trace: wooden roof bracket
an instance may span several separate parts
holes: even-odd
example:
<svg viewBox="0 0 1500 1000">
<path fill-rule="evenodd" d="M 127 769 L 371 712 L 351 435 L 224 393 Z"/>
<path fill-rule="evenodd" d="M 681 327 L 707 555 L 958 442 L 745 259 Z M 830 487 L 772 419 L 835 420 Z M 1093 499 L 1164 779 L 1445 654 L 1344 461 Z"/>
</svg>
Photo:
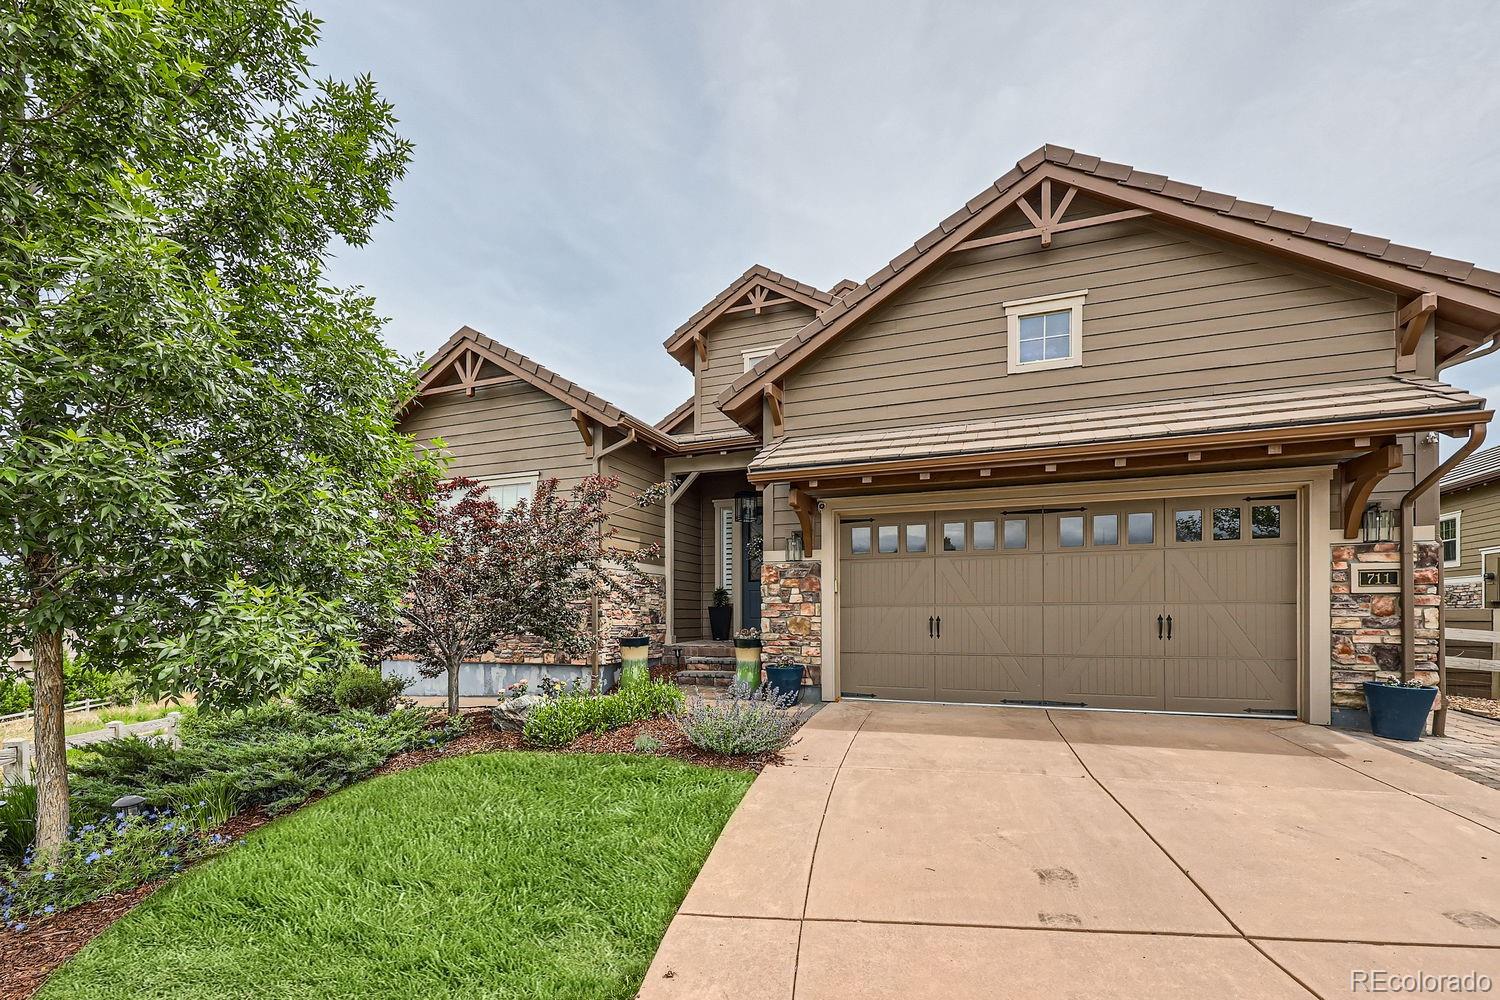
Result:
<svg viewBox="0 0 1500 1000">
<path fill-rule="evenodd" d="M 1399 330 L 1399 340 L 1398 355 L 1405 357 L 1414 354 L 1431 318 L 1435 313 L 1438 305 L 1436 293 L 1424 292 L 1404 305 L 1397 314 L 1396 323 Z"/>
<path fill-rule="evenodd" d="M 707 351 L 706 338 L 700 333 L 692 338 L 696 353 L 699 363 L 707 362 Z"/>
<path fill-rule="evenodd" d="M 766 386 L 765 395 L 769 406 L 774 434 L 779 437 L 784 433 L 784 406 L 782 389 L 779 383 L 772 382 Z"/>
<path fill-rule="evenodd" d="M 813 535 L 812 512 L 814 505 L 814 501 L 795 485 L 790 487 L 788 497 L 789 506 L 797 515 L 801 529 L 805 551 L 810 551 L 812 545 Z"/>
<path fill-rule="evenodd" d="M 592 450 L 594 443 L 589 419 L 579 408 L 572 408 L 571 413 L 572 419 L 579 431 L 586 448 Z"/>
<path fill-rule="evenodd" d="M 1402 465 L 1402 449 L 1394 443 L 1385 443 L 1366 454 L 1344 462 L 1339 465 L 1344 491 L 1342 510 L 1342 525 L 1345 539 L 1353 539 L 1359 536 L 1365 511 L 1369 498 L 1375 487 L 1384 477 Z"/>
</svg>

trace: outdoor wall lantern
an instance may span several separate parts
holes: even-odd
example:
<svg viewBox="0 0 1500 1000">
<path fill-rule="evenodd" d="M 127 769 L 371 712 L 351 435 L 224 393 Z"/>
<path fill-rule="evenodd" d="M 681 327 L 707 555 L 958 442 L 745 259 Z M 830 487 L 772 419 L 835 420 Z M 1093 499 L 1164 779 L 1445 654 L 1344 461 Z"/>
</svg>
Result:
<svg viewBox="0 0 1500 1000">
<path fill-rule="evenodd" d="M 1362 537 L 1363 542 L 1388 542 L 1394 540 L 1397 518 L 1396 511 L 1382 508 L 1377 502 L 1367 505 L 1363 520 Z"/>
<path fill-rule="evenodd" d="M 799 561 L 805 558 L 805 549 L 803 536 L 801 530 L 795 530 L 790 533 L 786 549 L 786 557 L 788 561 Z"/>
<path fill-rule="evenodd" d="M 735 499 L 735 518 L 738 522 L 747 524 L 756 522 L 759 518 L 757 512 L 758 498 L 754 493 L 737 495 Z"/>
</svg>

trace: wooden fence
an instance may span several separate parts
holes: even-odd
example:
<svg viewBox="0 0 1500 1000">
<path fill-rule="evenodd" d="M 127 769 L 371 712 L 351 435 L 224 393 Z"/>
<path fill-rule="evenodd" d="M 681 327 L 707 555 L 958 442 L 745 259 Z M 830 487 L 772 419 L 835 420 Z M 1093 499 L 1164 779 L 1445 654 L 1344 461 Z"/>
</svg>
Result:
<svg viewBox="0 0 1500 1000">
<path fill-rule="evenodd" d="M 1444 643 L 1449 694 L 1487 698 L 1500 698 L 1500 640 L 1500 608 L 1445 608 L 1444 613 Z"/>
<path fill-rule="evenodd" d="M 161 718 L 128 725 L 121 722 L 108 722 L 99 730 L 76 734 L 67 738 L 68 747 L 76 747 L 118 739 L 135 738 L 176 741 L 182 713 L 174 711 Z M 34 768 L 34 744 L 24 739 L 5 740 L 0 750 L 0 786 L 29 782 Z"/>
</svg>

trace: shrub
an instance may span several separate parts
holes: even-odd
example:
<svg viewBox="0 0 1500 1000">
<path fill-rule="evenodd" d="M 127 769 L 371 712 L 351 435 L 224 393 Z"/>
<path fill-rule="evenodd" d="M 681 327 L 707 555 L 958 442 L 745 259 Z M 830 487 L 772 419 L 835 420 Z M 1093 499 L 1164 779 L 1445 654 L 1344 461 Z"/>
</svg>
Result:
<svg viewBox="0 0 1500 1000">
<path fill-rule="evenodd" d="M 684 712 L 672 714 L 673 721 L 692 745 L 706 751 L 726 756 L 743 756 L 767 754 L 781 750 L 788 744 L 809 711 L 788 709 L 791 695 L 778 699 L 767 685 L 753 691 L 738 683 L 731 687 L 726 697 L 718 701 L 709 701 L 695 695 Z"/>
<path fill-rule="evenodd" d="M 34 840 L 37 802 L 35 785 L 28 784 L 17 784 L 0 789 L 0 865 L 18 863 Z"/>
<path fill-rule="evenodd" d="M 29 711 L 32 705 L 32 695 L 30 687 L 26 681 L 19 678 L 6 677 L 0 679 L 0 715 L 6 715 Z"/>
<path fill-rule="evenodd" d="M 398 677 L 383 677 L 378 670 L 360 666 L 345 670 L 335 687 L 334 698 L 341 708 L 366 711 L 385 716 L 395 709 L 399 698 L 409 684 L 408 680 Z"/>
<path fill-rule="evenodd" d="M 138 689 L 138 681 L 134 675 L 124 671 L 109 671 L 80 666 L 74 658 L 68 657 L 64 664 L 64 681 L 65 697 L 66 701 L 99 700 L 114 703 L 130 700 Z"/>
<path fill-rule="evenodd" d="M 462 721 L 445 723 L 442 728 L 431 728 L 432 712 L 406 707 L 382 716 L 350 710 L 326 717 L 292 705 L 273 703 L 231 713 L 199 713 L 183 720 L 180 746 L 130 739 L 103 742 L 80 747 L 73 769 L 75 816 L 84 817 L 106 816 L 115 798 L 136 793 L 158 808 L 205 798 L 205 787 L 216 787 L 240 809 L 259 806 L 274 814 L 296 805 L 316 794 L 330 792 L 369 775 L 389 758 L 401 752 L 447 740 L 461 732 Z"/>
<path fill-rule="evenodd" d="M 32 860 L 28 851 L 20 863 L 0 870 L 0 909 L 7 927 L 24 931 L 27 919 L 57 912 L 169 876 L 225 844 L 221 836 L 207 833 L 201 816 L 194 810 L 184 814 L 166 810 L 128 817 L 121 813 L 101 822 L 83 825 L 72 832 L 57 856 L 42 864 Z"/>
<path fill-rule="evenodd" d="M 640 733 L 635 738 L 633 742 L 633 747 L 636 752 L 650 754 L 659 752 L 662 747 L 661 741 L 651 735 L 644 733 Z"/>
<path fill-rule="evenodd" d="M 382 715 L 388 714 L 396 707 L 399 698 L 410 682 L 398 677 L 384 678 L 378 670 L 363 666 L 354 666 L 342 670 L 318 672 L 305 681 L 294 697 L 296 704 L 309 711 L 324 715 L 333 715 L 345 709 L 367 711 Z"/>
<path fill-rule="evenodd" d="M 671 713 L 682 708 L 682 694 L 675 686 L 660 682 L 647 682 L 604 696 L 572 695 L 535 707 L 528 716 L 523 732 L 527 742 L 540 747 L 557 748 L 565 746 L 586 732 L 604 732 L 644 719 Z"/>
</svg>

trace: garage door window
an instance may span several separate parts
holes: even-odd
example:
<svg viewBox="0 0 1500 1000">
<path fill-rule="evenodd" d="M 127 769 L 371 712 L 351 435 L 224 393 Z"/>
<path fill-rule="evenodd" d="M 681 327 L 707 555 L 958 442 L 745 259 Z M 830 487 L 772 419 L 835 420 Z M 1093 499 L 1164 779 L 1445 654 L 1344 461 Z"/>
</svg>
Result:
<svg viewBox="0 0 1500 1000">
<path fill-rule="evenodd" d="M 1201 509 L 1190 509 L 1188 510 L 1176 510 L 1175 515 L 1175 537 L 1177 542 L 1198 542 L 1203 540 L 1203 513 Z"/>
<path fill-rule="evenodd" d="M 1129 544 L 1140 544 L 1149 545 L 1154 544 L 1154 515 L 1152 511 L 1129 513 L 1127 517 L 1127 540 Z"/>
<path fill-rule="evenodd" d="M 1256 539 L 1274 539 L 1281 537 L 1281 509 L 1279 505 L 1252 506 L 1252 537 Z"/>
<path fill-rule="evenodd" d="M 883 525 L 878 528 L 878 551 L 882 554 L 891 554 L 897 552 L 899 535 L 898 528 L 893 525 Z"/>
<path fill-rule="evenodd" d="M 1093 545 L 1098 546 L 1110 546 L 1118 544 L 1118 515 L 1111 514 L 1093 516 Z"/>
<path fill-rule="evenodd" d="M 1004 548 L 1009 549 L 1026 549 L 1028 545 L 1028 522 L 1023 519 L 1007 519 L 1004 523 Z"/>
<path fill-rule="evenodd" d="M 1063 547 L 1081 547 L 1084 543 L 1084 518 L 1080 516 L 1065 516 L 1058 519 L 1059 544 Z"/>
<path fill-rule="evenodd" d="M 1241 513 L 1239 507 L 1213 508 L 1213 537 L 1215 541 L 1238 541 L 1241 536 Z"/>
<path fill-rule="evenodd" d="M 946 522 L 943 526 L 943 551 L 949 552 L 964 551 L 966 538 L 966 524 L 962 521 L 956 522 Z"/>
<path fill-rule="evenodd" d="M 973 545 L 975 550 L 994 550 L 996 546 L 996 539 L 995 522 L 991 520 L 975 520 L 973 524 Z"/>
<path fill-rule="evenodd" d="M 854 527 L 851 531 L 851 553 L 857 555 L 867 555 L 871 552 L 872 530 L 868 525 L 861 527 Z"/>
<path fill-rule="evenodd" d="M 907 524 L 906 529 L 906 552 L 911 553 L 925 553 L 927 549 L 927 524 Z"/>
</svg>

